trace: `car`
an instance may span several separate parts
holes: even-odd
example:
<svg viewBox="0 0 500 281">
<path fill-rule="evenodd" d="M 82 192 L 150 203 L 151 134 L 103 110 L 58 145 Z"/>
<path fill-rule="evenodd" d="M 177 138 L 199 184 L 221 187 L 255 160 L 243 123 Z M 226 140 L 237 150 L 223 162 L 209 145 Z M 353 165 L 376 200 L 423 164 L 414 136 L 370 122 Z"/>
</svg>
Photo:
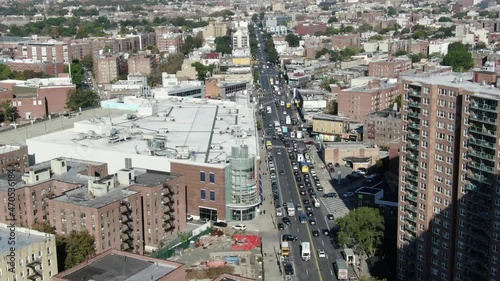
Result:
<svg viewBox="0 0 500 281">
<path fill-rule="evenodd" d="M 298 240 L 297 236 L 289 234 L 283 234 L 282 237 L 282 241 L 296 241 Z"/>
<path fill-rule="evenodd" d="M 329 192 L 331 193 L 326 193 L 322 196 L 325 198 L 333 198 L 337 197 L 337 193 L 333 192 Z"/>
<path fill-rule="evenodd" d="M 281 155 L 281 153 L 282 155 L 281 150 L 277 150 L 276 153 L 277 155 Z"/>
<path fill-rule="evenodd" d="M 194 218 L 191 216 L 193 215 L 187 214 L 187 221 L 193 221 Z"/>
<path fill-rule="evenodd" d="M 286 174 L 285 173 L 284 170 L 279 170 L 279 174 L 282 175 Z"/>
<path fill-rule="evenodd" d="M 299 191 L 300 195 L 306 195 L 306 191 L 302 189 Z"/>
<path fill-rule="evenodd" d="M 285 217 L 283 217 L 282 220 L 283 223 L 287 225 L 291 225 L 292 223 L 290 219 L 291 218 Z"/>
<path fill-rule="evenodd" d="M 309 174 L 304 174 L 304 178 L 305 180 L 309 180 Z"/>
<path fill-rule="evenodd" d="M 367 169 L 365 168 L 358 168 L 356 172 L 362 175 L 366 175 L 367 173 Z"/>
<path fill-rule="evenodd" d="M 339 163 L 335 163 L 335 167 L 337 168 L 341 166 L 340 165 Z"/>
<path fill-rule="evenodd" d="M 312 187 L 312 185 L 310 181 L 306 181 L 308 182 L 305 182 L 306 187 Z"/>
<path fill-rule="evenodd" d="M 319 184 L 317 184 L 316 187 L 317 191 L 321 191 L 320 192 L 324 191 L 324 188 Z"/>
<path fill-rule="evenodd" d="M 227 227 L 228 224 L 226 222 L 220 221 L 218 222 L 213 223 L 214 226 L 221 227 Z"/>
<path fill-rule="evenodd" d="M 298 212 L 299 210 L 299 212 L 303 210 L 301 205 L 297 205 L 296 208 Z"/>
<path fill-rule="evenodd" d="M 349 198 L 355 195 L 354 194 L 353 192 L 348 192 L 342 195 L 344 196 L 341 197 L 345 198 Z"/>
<path fill-rule="evenodd" d="M 310 192 L 309 194 L 311 198 L 313 197 L 317 197 L 317 196 L 316 192 L 312 191 L 314 192 Z"/>
<path fill-rule="evenodd" d="M 294 176 L 298 176 L 299 175 L 299 171 L 297 170 L 296 170 L 293 172 Z"/>
<path fill-rule="evenodd" d="M 314 217 L 314 215 L 312 211 L 308 211 L 307 214 L 308 217 Z"/>
<path fill-rule="evenodd" d="M 303 203 L 305 204 L 309 204 L 310 203 L 309 199 L 303 199 Z"/>
<path fill-rule="evenodd" d="M 365 179 L 366 183 L 374 183 L 380 180 L 381 178 L 381 176 L 377 174 L 370 174 L 372 175 L 368 175 Z"/>
<path fill-rule="evenodd" d="M 298 176 L 296 176 L 295 179 L 297 182 L 301 182 L 302 181 L 302 177 Z"/>
<path fill-rule="evenodd" d="M 323 229 L 322 232 L 325 236 L 329 236 L 330 235 L 330 231 L 327 229 Z"/>
<path fill-rule="evenodd" d="M 330 220 L 334 220 L 334 215 L 329 213 L 329 214 L 326 215 L 327 219 Z"/>
<path fill-rule="evenodd" d="M 304 189 L 304 184 L 300 183 L 298 185 L 299 190 L 300 189 Z"/>
<path fill-rule="evenodd" d="M 285 229 L 285 225 L 282 223 L 278 223 L 278 230 L 284 230 Z"/>
<path fill-rule="evenodd" d="M 246 230 L 246 225 L 241 224 L 238 224 L 231 227 L 233 228 L 231 229 L 244 231 Z"/>
<path fill-rule="evenodd" d="M 297 164 L 297 162 L 293 161 L 291 163 L 292 166 L 296 166 Z"/>
<path fill-rule="evenodd" d="M 314 219 L 309 219 L 309 224 L 312 225 L 316 225 L 316 220 Z"/>
<path fill-rule="evenodd" d="M 284 202 L 283 205 L 285 208 L 287 206 L 287 202 Z"/>
<path fill-rule="evenodd" d="M 325 251 L 320 249 L 318 251 L 318 257 L 321 258 L 325 258 L 326 256 Z"/>
<path fill-rule="evenodd" d="M 310 194 L 314 192 L 314 189 L 312 188 L 308 188 L 308 193 Z"/>
<path fill-rule="evenodd" d="M 319 230 L 315 229 L 314 228 L 311 232 L 314 237 L 318 237 L 319 235 Z"/>
<path fill-rule="evenodd" d="M 285 263 L 284 265 L 284 269 L 285 275 L 294 275 L 294 271 L 293 266 L 291 263 Z"/>
<path fill-rule="evenodd" d="M 198 221 L 198 222 L 203 224 L 208 222 L 210 220 L 207 218 L 200 218 Z"/>
<path fill-rule="evenodd" d="M 307 211 L 312 211 L 312 206 L 310 205 L 304 205 L 304 209 Z"/>
</svg>

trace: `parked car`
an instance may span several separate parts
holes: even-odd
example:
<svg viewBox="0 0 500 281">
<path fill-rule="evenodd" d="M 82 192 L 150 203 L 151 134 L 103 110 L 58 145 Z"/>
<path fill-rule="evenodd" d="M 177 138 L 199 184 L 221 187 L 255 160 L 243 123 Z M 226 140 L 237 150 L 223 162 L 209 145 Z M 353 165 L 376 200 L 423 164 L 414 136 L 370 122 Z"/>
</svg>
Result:
<svg viewBox="0 0 500 281">
<path fill-rule="evenodd" d="M 308 211 L 307 214 L 308 217 L 314 217 L 314 215 L 312 211 Z"/>
<path fill-rule="evenodd" d="M 290 219 L 291 218 L 285 217 L 283 217 L 282 220 L 283 223 L 287 225 L 291 225 L 292 223 Z"/>
<path fill-rule="evenodd" d="M 194 218 L 189 214 L 187 214 L 187 221 L 193 221 Z"/>
<path fill-rule="evenodd" d="M 285 226 L 283 223 L 278 223 L 278 230 L 284 230 Z"/>
<path fill-rule="evenodd" d="M 232 228 L 232 229 L 245 231 L 246 229 L 246 225 L 240 224 L 236 224 L 238 225 L 234 225 Z"/>
<path fill-rule="evenodd" d="M 227 227 L 228 224 L 226 222 L 220 221 L 221 222 L 216 222 L 212 225 L 219 227 Z"/>
<path fill-rule="evenodd" d="M 334 215 L 332 214 L 327 214 L 327 216 L 326 216 L 328 220 L 334 220 Z"/>
<path fill-rule="evenodd" d="M 327 229 L 323 229 L 322 232 L 325 236 L 329 236 L 330 235 L 330 231 Z"/>
<path fill-rule="evenodd" d="M 329 192 L 331 193 L 326 193 L 322 196 L 325 198 L 333 198 L 337 197 L 337 193 L 333 192 Z"/>
<path fill-rule="evenodd" d="M 282 241 L 296 241 L 298 240 L 297 236 L 289 234 L 283 234 L 282 237 Z"/>
<path fill-rule="evenodd" d="M 210 220 L 207 218 L 201 218 L 197 221 L 200 223 L 204 224 L 208 222 Z"/>
<path fill-rule="evenodd" d="M 291 263 L 285 263 L 284 265 L 284 269 L 285 275 L 294 275 L 294 271 L 293 266 Z"/>
</svg>

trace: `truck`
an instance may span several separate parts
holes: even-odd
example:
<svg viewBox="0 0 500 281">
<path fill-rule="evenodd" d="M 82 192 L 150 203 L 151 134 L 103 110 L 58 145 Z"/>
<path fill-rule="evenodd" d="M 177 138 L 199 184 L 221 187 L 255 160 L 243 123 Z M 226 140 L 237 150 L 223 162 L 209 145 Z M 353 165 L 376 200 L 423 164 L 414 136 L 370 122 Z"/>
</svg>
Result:
<svg viewBox="0 0 500 281">
<path fill-rule="evenodd" d="M 275 128 L 279 128 L 280 126 L 280 122 L 278 121 L 274 121 L 274 126 Z"/>
<path fill-rule="evenodd" d="M 274 83 L 274 82 L 273 78 L 270 78 L 269 80 L 271 85 L 275 84 Z"/>
<path fill-rule="evenodd" d="M 302 131 L 298 130 L 297 130 L 296 134 L 296 138 L 298 139 L 302 139 Z"/>
<path fill-rule="evenodd" d="M 271 148 L 272 150 L 272 142 L 271 141 L 267 141 L 266 144 L 266 149 L 270 150 Z"/>
<path fill-rule="evenodd" d="M 337 278 L 337 279 L 342 280 L 348 280 L 348 270 L 347 263 L 345 260 L 341 259 L 337 259 L 334 264 L 335 274 L 336 272 Z"/>
<path fill-rule="evenodd" d="M 300 162 L 301 170 L 302 173 L 305 174 L 309 173 L 309 164 L 308 166 L 307 162 L 303 161 L 304 162 Z"/>
<path fill-rule="evenodd" d="M 309 242 L 302 242 L 301 245 L 301 258 L 305 261 L 311 260 L 310 259 L 311 257 L 310 244 Z"/>
<path fill-rule="evenodd" d="M 281 253 L 283 257 L 288 257 L 290 254 L 290 247 L 289 242 L 285 241 L 281 243 Z"/>
<path fill-rule="evenodd" d="M 287 203 L 287 212 L 289 217 L 295 216 L 295 208 L 292 202 L 288 202 L 290 203 Z"/>
<path fill-rule="evenodd" d="M 272 112 L 271 106 L 267 106 L 267 110 L 266 108 L 268 114 L 271 114 Z"/>
<path fill-rule="evenodd" d="M 287 125 L 291 125 L 291 118 L 288 114 L 285 119 L 286 126 Z"/>
</svg>

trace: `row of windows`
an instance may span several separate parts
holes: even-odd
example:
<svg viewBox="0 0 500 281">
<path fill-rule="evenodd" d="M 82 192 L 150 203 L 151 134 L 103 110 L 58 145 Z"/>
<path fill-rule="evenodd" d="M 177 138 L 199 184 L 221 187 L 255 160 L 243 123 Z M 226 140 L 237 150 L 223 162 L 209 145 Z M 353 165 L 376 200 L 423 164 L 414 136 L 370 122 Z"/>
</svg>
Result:
<svg viewBox="0 0 500 281">
<path fill-rule="evenodd" d="M 206 180 L 206 173 L 204 171 L 200 171 L 200 180 L 201 182 L 205 182 Z M 215 174 L 211 172 L 209 174 L 209 182 L 211 183 L 215 183 Z"/>
<path fill-rule="evenodd" d="M 215 195 L 215 191 L 211 190 L 209 192 L 210 197 L 210 201 L 215 201 L 216 199 Z M 201 189 L 201 198 L 202 200 L 206 200 L 206 191 L 205 189 Z"/>
</svg>

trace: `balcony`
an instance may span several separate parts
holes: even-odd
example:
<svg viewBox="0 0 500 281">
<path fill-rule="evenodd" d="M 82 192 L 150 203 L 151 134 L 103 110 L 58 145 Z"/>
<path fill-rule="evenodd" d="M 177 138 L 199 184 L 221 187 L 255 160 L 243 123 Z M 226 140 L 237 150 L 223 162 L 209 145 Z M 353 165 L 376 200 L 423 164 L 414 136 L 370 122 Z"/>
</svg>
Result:
<svg viewBox="0 0 500 281">
<path fill-rule="evenodd" d="M 490 173 L 493 173 L 494 171 L 494 170 L 491 166 L 483 164 L 484 163 L 479 163 L 472 161 L 471 161 L 467 163 L 468 167 L 472 167 L 472 168 L 476 169 Z"/>
<path fill-rule="evenodd" d="M 468 155 L 471 156 L 486 160 L 491 161 L 496 161 L 494 156 L 491 154 L 486 153 L 482 152 L 474 151 L 476 150 L 470 150 L 472 151 L 468 152 Z"/>
<path fill-rule="evenodd" d="M 420 118 L 420 114 L 415 112 L 410 112 L 409 111 L 408 116 L 412 118 L 416 118 L 418 119 Z"/>
<path fill-rule="evenodd" d="M 490 105 L 482 103 L 483 104 L 479 103 L 473 102 L 471 104 L 471 108 L 478 109 L 491 112 L 497 113 L 498 111 L 498 110 L 497 106 Z"/>
<path fill-rule="evenodd" d="M 406 190 L 410 190 L 414 192 L 418 192 L 417 186 L 411 184 L 407 184 L 405 187 Z"/>
<path fill-rule="evenodd" d="M 407 201 L 415 202 L 416 204 L 417 200 L 417 197 L 412 195 L 406 195 L 405 198 Z"/>
<path fill-rule="evenodd" d="M 421 104 L 416 102 L 410 101 L 408 104 L 410 107 L 421 108 Z"/>
<path fill-rule="evenodd" d="M 405 178 L 407 178 L 412 181 L 414 182 L 418 182 L 418 177 L 414 175 L 410 174 L 405 176 L 407 177 Z"/>
<path fill-rule="evenodd" d="M 487 184 L 491 184 L 491 180 L 487 177 L 481 174 L 472 174 L 468 176 L 469 179 L 477 181 L 483 183 Z"/>
<path fill-rule="evenodd" d="M 406 214 L 405 219 L 414 223 L 416 223 L 416 217 L 414 216 L 407 215 Z"/>
<path fill-rule="evenodd" d="M 491 189 L 483 187 L 478 186 L 473 184 L 468 184 L 465 186 L 466 190 L 467 190 L 479 193 L 482 195 L 487 196 L 491 196 Z"/>
<path fill-rule="evenodd" d="M 475 126 L 471 127 L 470 127 L 469 131 L 475 133 L 483 135 L 492 137 L 496 137 L 496 133 L 495 131 L 487 130 L 486 128 L 482 128 Z"/>
<path fill-rule="evenodd" d="M 498 124 L 497 123 L 497 119 L 487 117 L 482 115 L 476 114 L 471 114 L 469 118 L 470 120 L 478 122 L 483 123 L 494 125 Z"/>
<path fill-rule="evenodd" d="M 420 124 L 416 122 L 411 122 L 413 123 L 409 123 L 408 126 L 410 128 L 418 130 L 420 129 Z"/>
<path fill-rule="evenodd" d="M 485 140 L 481 139 L 478 139 L 472 138 L 468 140 L 468 143 L 471 144 L 487 148 L 491 149 L 495 149 L 495 148 L 494 144 Z"/>
<path fill-rule="evenodd" d="M 418 161 L 418 156 L 414 154 L 410 153 L 409 152 L 406 156 L 406 158 L 414 161 Z"/>
<path fill-rule="evenodd" d="M 413 225 L 406 224 L 404 227 L 404 229 L 412 233 L 416 233 L 416 227 L 412 226 Z"/>
<path fill-rule="evenodd" d="M 417 211 L 417 208 L 414 206 L 410 204 L 408 204 L 404 207 L 405 209 L 405 211 L 410 211 L 414 213 L 418 212 Z"/>
<path fill-rule="evenodd" d="M 417 91 L 412 89 L 408 91 L 408 95 L 410 96 L 421 97 L 421 91 Z"/>
<path fill-rule="evenodd" d="M 415 236 L 414 236 L 410 234 L 406 234 L 405 236 L 404 234 L 404 239 L 409 242 L 414 242 L 416 240 Z"/>
<path fill-rule="evenodd" d="M 418 172 L 418 166 L 408 163 L 409 164 L 405 164 L 407 165 L 405 166 L 407 170 L 409 170 L 413 171 Z"/>
</svg>

